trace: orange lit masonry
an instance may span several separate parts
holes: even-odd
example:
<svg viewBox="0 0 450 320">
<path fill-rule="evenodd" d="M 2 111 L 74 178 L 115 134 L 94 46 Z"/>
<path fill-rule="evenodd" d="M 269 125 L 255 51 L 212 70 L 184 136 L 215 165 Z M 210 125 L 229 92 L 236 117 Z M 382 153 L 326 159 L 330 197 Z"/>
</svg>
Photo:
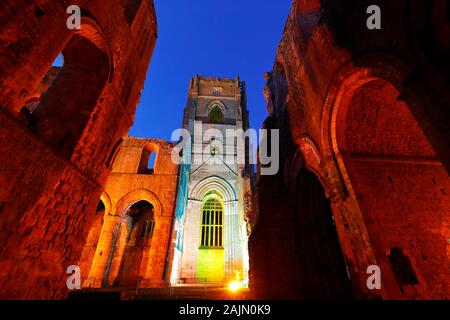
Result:
<svg viewBox="0 0 450 320">
<path fill-rule="evenodd" d="M 404 300 L 450 299 L 450 175 L 450 135 L 449 131 L 450 77 L 450 2 L 445 0 L 387 1 L 346 0 L 345 7 L 340 0 L 293 0 L 271 71 L 264 74 L 267 118 L 257 125 L 280 135 L 265 142 L 273 148 L 280 169 L 271 175 L 260 174 L 268 165 L 260 161 L 257 165 L 220 163 L 222 150 L 215 146 L 216 135 L 183 155 L 175 142 L 129 136 L 157 38 L 156 12 L 152 0 L 72 0 L 81 13 L 79 28 L 68 29 L 66 0 L 28 1 L 3 0 L 0 6 L 0 243 L 0 299 L 46 299 L 89 298 L 109 295 L 124 299 L 181 298 L 221 299 Z M 256 84 L 247 85 L 242 79 L 195 75 L 189 83 L 181 127 L 197 138 L 209 129 L 250 129 L 250 115 L 247 105 L 247 91 Z M 173 162 L 174 152 L 186 158 L 198 156 L 203 149 L 210 150 L 202 163 Z M 155 104 L 149 126 L 157 126 L 162 107 Z M 51 65 L 59 57 L 63 57 L 63 66 Z M 225 142 L 234 158 L 234 143 Z M 198 133 L 194 124 L 205 124 Z M 381 21 L 371 15 L 381 14 Z"/>
</svg>

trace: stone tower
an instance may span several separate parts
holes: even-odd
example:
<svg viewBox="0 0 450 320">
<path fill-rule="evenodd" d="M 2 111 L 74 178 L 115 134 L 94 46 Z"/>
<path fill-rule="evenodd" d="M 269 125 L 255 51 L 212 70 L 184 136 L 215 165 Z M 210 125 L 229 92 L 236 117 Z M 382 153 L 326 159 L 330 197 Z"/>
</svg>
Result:
<svg viewBox="0 0 450 320">
<path fill-rule="evenodd" d="M 249 165 L 238 161 L 238 148 L 246 145 L 241 142 L 236 143 L 236 139 L 227 138 L 227 134 L 240 130 L 246 131 L 249 127 L 248 113 L 246 105 L 245 83 L 236 78 L 235 80 L 195 76 L 190 83 L 187 105 L 184 112 L 183 127 L 188 130 L 191 137 L 190 163 L 185 191 L 178 191 L 187 195 L 183 213 L 178 222 L 177 232 L 183 245 L 176 248 L 172 283 L 212 282 L 223 283 L 233 280 L 246 281 L 248 268 L 247 232 L 244 209 L 244 195 L 250 191 L 251 171 Z"/>
</svg>

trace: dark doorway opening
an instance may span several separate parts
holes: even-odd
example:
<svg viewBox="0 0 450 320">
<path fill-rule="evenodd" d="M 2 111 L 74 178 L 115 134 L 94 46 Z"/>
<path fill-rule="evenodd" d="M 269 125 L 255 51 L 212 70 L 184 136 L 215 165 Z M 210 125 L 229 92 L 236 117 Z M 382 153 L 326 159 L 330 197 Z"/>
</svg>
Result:
<svg viewBox="0 0 450 320">
<path fill-rule="evenodd" d="M 331 207 L 321 183 L 315 174 L 303 168 L 300 172 L 296 182 L 294 200 L 294 205 L 296 224 L 296 249 L 299 267 L 300 267 L 298 280 L 300 295 L 306 299 L 346 299 L 351 297 L 351 285 L 336 229 Z"/>
<path fill-rule="evenodd" d="M 153 235 L 155 224 L 154 209 L 152 205 L 145 201 L 139 201 L 130 207 L 127 214 L 131 219 L 128 226 L 130 230 L 129 231 L 128 236 L 120 266 L 118 275 L 114 283 L 115 286 L 128 287 L 135 287 L 138 283 L 142 265 L 142 259 L 145 251 L 150 249 L 151 241 Z"/>
</svg>

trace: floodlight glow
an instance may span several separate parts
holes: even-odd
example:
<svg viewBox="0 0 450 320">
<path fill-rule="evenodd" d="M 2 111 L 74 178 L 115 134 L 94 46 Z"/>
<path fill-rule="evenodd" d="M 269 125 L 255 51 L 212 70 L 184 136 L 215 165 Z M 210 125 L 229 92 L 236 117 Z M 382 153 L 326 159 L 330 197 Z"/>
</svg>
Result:
<svg viewBox="0 0 450 320">
<path fill-rule="evenodd" d="M 235 292 L 239 290 L 242 286 L 240 282 L 236 281 L 233 281 L 229 283 L 229 290 L 233 292 Z"/>
</svg>

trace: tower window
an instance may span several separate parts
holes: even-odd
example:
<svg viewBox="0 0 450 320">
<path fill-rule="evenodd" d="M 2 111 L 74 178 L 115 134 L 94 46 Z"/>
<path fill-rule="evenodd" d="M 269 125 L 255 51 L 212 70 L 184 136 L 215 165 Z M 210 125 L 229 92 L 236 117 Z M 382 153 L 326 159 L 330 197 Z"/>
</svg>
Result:
<svg viewBox="0 0 450 320">
<path fill-rule="evenodd" d="M 209 120 L 212 122 L 218 123 L 223 121 L 224 117 L 223 113 L 220 107 L 216 105 L 214 106 L 213 106 L 209 112 Z"/>
<path fill-rule="evenodd" d="M 223 209 L 222 205 L 220 201 L 216 199 L 210 199 L 203 204 L 202 213 L 202 217 L 201 240 L 201 247 L 206 248 L 223 247 Z"/>
</svg>

